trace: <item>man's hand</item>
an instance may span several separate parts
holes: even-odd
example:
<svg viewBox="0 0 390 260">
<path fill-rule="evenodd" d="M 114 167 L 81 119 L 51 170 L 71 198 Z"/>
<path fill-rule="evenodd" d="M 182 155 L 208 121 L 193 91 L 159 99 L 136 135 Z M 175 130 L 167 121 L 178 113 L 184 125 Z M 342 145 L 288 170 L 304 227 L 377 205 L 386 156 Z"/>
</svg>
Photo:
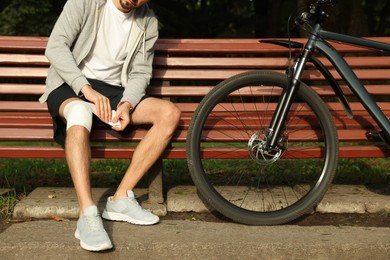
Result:
<svg viewBox="0 0 390 260">
<path fill-rule="evenodd" d="M 99 118 L 105 122 L 107 122 L 111 121 L 111 116 L 112 118 L 111 112 L 111 108 L 109 99 L 103 95 L 96 91 L 90 85 L 86 84 L 81 90 L 81 91 L 86 99 L 96 105 L 96 113 Z"/>
<path fill-rule="evenodd" d="M 121 128 L 113 127 L 114 130 L 119 131 L 123 131 L 130 123 L 130 111 L 132 107 L 130 103 L 128 102 L 122 102 L 118 107 L 116 111 L 116 114 L 112 121 L 114 123 L 120 121 L 121 125 Z"/>
</svg>

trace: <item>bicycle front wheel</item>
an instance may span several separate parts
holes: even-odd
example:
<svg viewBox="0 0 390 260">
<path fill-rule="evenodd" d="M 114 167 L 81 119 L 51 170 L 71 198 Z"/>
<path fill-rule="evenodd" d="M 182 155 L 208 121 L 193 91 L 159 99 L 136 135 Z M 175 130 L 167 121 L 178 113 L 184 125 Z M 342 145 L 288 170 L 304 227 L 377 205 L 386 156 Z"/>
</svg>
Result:
<svg viewBox="0 0 390 260">
<path fill-rule="evenodd" d="M 302 83 L 288 116 L 278 143 L 279 150 L 271 153 L 262 150 L 266 142 L 266 135 L 279 98 L 283 90 L 288 87 L 288 80 L 286 75 L 269 71 L 256 71 L 243 73 L 223 81 L 211 91 L 201 102 L 195 112 L 189 128 L 187 139 L 187 160 L 191 176 L 201 196 L 207 204 L 230 219 L 241 223 L 253 225 L 270 225 L 286 223 L 310 212 L 325 194 L 334 176 L 338 157 L 338 142 L 337 133 L 330 113 L 319 96 L 306 85 Z"/>
</svg>

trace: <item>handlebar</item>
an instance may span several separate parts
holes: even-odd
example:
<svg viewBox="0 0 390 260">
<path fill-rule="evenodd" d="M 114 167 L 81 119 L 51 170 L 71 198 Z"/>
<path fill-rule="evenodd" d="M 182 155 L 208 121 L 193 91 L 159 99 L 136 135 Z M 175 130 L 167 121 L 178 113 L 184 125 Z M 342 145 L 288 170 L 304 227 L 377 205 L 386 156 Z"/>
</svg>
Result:
<svg viewBox="0 0 390 260">
<path fill-rule="evenodd" d="M 332 6 L 336 5 L 338 1 L 336 0 L 317 0 L 315 3 L 311 4 L 308 11 L 303 13 L 295 19 L 295 23 L 298 24 L 303 24 L 309 22 L 313 17 L 317 17 L 322 11 L 322 7 L 326 5 L 328 5 Z"/>
</svg>

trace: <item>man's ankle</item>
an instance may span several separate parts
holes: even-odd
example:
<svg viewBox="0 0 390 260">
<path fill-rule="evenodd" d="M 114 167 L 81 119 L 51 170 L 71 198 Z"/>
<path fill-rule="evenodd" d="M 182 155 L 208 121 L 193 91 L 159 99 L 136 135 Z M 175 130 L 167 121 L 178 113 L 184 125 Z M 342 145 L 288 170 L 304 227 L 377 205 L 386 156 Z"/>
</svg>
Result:
<svg viewBox="0 0 390 260">
<path fill-rule="evenodd" d="M 129 197 L 127 195 L 127 190 L 125 191 L 116 191 L 114 195 L 111 197 L 111 201 L 114 202 L 116 202 L 124 198 L 125 198 Z"/>
<path fill-rule="evenodd" d="M 96 206 L 96 204 L 94 203 L 86 203 L 88 204 L 84 204 L 81 206 L 80 204 L 80 208 L 79 217 L 82 217 L 84 214 L 85 209 L 87 209 L 87 208 L 92 206 Z"/>
</svg>

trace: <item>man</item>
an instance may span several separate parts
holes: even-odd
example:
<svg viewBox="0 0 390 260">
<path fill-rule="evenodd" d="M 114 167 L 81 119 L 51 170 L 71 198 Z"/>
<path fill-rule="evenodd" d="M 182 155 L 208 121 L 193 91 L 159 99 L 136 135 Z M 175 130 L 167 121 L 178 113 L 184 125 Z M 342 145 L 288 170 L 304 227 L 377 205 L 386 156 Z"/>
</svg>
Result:
<svg viewBox="0 0 390 260">
<path fill-rule="evenodd" d="M 169 142 L 180 118 L 180 111 L 173 103 L 147 96 L 145 92 L 151 77 L 154 45 L 158 37 L 158 21 L 146 4 L 151 0 L 68 0 L 50 35 L 45 53 L 51 64 L 48 74 L 45 91 L 39 101 L 47 103 L 54 123 L 54 139 L 65 147 L 65 154 L 80 206 L 80 214 L 75 235 L 79 240 L 82 248 L 92 251 L 98 251 L 112 248 L 112 244 L 102 224 L 102 220 L 92 199 L 89 176 L 91 159 L 89 138 L 93 123 L 93 113 L 102 121 L 112 125 L 113 130 L 122 131 L 130 125 L 147 124 L 151 126 L 149 130 L 134 152 L 132 161 L 114 195 L 108 199 L 107 204 L 102 216 L 109 220 L 124 221 L 141 225 L 152 225 L 159 221 L 158 217 L 140 207 L 134 197 L 132 190 L 141 178 L 159 157 Z"/>
</svg>

